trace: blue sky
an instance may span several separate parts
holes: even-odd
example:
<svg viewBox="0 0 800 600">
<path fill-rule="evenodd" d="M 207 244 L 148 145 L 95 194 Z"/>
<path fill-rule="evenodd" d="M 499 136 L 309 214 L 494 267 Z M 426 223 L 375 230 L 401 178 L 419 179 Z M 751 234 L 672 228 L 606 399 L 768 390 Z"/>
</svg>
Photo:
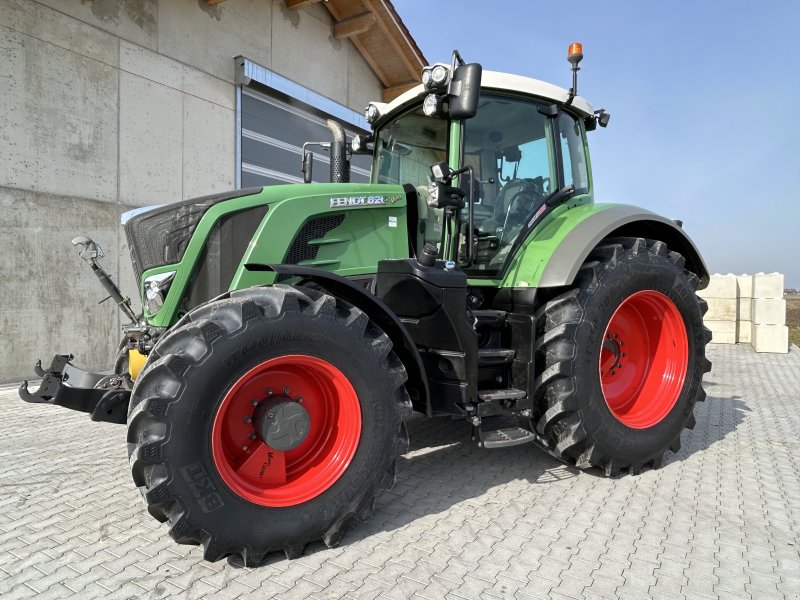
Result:
<svg viewBox="0 0 800 600">
<path fill-rule="evenodd" d="M 644 2 L 626 1 L 551 3 L 516 0 L 500 2 L 466 2 L 462 0 L 392 0 L 429 62 L 446 61 L 456 47 L 467 62 L 481 62 L 485 69 L 517 73 L 570 87 L 570 72 L 565 53 L 570 42 L 579 41 L 585 45 L 578 86 L 580 95 L 613 114 L 609 128 L 589 133 L 597 201 L 633 203 L 669 217 L 682 219 L 713 273 L 784 272 L 787 287 L 800 288 L 800 76 L 795 45 L 800 17 L 800 0 L 777 2 L 706 1 Z M 569 13 L 567 6 L 582 8 Z"/>
</svg>

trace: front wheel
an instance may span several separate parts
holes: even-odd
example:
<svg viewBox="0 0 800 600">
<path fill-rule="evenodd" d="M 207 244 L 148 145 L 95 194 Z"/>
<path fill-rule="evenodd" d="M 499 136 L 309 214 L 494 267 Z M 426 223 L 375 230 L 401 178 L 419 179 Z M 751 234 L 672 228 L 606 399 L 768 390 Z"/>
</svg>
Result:
<svg viewBox="0 0 800 600">
<path fill-rule="evenodd" d="M 580 270 L 573 288 L 548 302 L 537 312 L 537 380 L 533 398 L 538 411 L 531 423 L 547 450 L 581 468 L 598 466 L 609 476 L 625 469 L 635 472 L 647 466 L 658 468 L 667 449 L 678 450 L 682 429 L 694 427 L 693 405 L 706 397 L 702 387 L 702 375 L 711 368 L 704 354 L 711 333 L 703 326 L 704 301 L 696 296 L 698 277 L 684 269 L 684 258 L 661 242 L 632 238 L 613 239 L 595 249 Z"/>
<path fill-rule="evenodd" d="M 320 539 L 330 546 L 337 543 L 349 522 L 370 516 L 377 492 L 394 484 L 394 459 L 408 448 L 403 420 L 412 407 L 403 385 L 407 376 L 386 335 L 357 308 L 318 291 L 278 285 L 235 292 L 192 311 L 159 342 L 133 389 L 128 434 L 132 474 L 152 515 L 162 521 L 170 521 L 170 534 L 180 543 L 203 544 L 205 559 L 213 561 L 229 555 L 239 556 L 247 566 L 258 565 L 269 551 L 283 550 L 289 558 L 300 555 L 306 543 Z"/>
</svg>

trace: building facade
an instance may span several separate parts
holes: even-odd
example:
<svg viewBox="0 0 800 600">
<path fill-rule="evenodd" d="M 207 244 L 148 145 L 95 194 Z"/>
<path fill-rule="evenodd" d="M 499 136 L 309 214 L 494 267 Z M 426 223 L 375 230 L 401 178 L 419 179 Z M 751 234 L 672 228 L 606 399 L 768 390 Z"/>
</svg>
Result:
<svg viewBox="0 0 800 600">
<path fill-rule="evenodd" d="M 0 334 L 7 350 L 0 354 L 0 383 L 31 377 L 34 359 L 49 360 L 54 353 L 74 353 L 76 364 L 88 368 L 109 368 L 117 346 L 122 317 L 110 301 L 101 303 L 104 291 L 69 241 L 79 235 L 87 235 L 102 245 L 107 257 L 100 261 L 138 308 L 139 300 L 119 215 L 133 208 L 168 203 L 239 187 L 300 181 L 301 143 L 330 139 L 323 120 L 332 116 L 353 133 L 367 126 L 362 116 L 367 101 L 389 99 L 413 85 L 425 60 L 387 0 L 118 0 L 0 0 L 0 199 Z M 314 180 L 327 179 L 326 157 L 319 157 Z M 368 165 L 355 164 L 353 180 L 366 178 Z"/>
</svg>

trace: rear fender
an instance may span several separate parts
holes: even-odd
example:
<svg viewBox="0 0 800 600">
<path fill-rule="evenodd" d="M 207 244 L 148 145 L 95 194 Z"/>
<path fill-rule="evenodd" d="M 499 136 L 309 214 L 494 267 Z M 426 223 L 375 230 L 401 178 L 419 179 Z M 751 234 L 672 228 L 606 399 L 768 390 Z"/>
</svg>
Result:
<svg viewBox="0 0 800 600">
<path fill-rule="evenodd" d="M 534 253 L 546 246 L 549 251 L 547 256 L 536 256 L 536 262 L 542 266 L 538 273 L 526 274 L 519 269 L 526 261 L 519 261 L 505 281 L 514 287 L 514 280 L 527 276 L 528 285 L 544 288 L 567 286 L 572 284 L 580 268 L 592 250 L 605 239 L 616 237 L 640 237 L 663 241 L 669 248 L 682 254 L 686 261 L 685 267 L 697 275 L 700 280 L 700 290 L 708 286 L 709 272 L 697 248 L 691 239 L 674 221 L 638 207 L 627 205 L 595 205 L 588 209 L 583 218 L 562 220 L 565 231 L 549 232 L 544 244 L 537 244 L 536 233 L 524 250 Z M 559 241 L 554 245 L 546 243 L 555 239 Z"/>
</svg>

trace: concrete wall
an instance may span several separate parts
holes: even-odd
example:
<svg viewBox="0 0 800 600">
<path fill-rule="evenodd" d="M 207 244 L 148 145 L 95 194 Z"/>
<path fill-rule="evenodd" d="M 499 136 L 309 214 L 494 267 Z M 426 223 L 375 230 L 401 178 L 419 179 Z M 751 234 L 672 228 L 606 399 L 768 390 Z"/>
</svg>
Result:
<svg viewBox="0 0 800 600">
<path fill-rule="evenodd" d="M 47 361 L 54 352 L 74 352 L 78 364 L 90 368 L 108 368 L 119 337 L 120 317 L 110 304 L 97 305 L 104 291 L 68 241 L 82 233 L 100 242 L 108 256 L 102 262 L 139 306 L 119 215 L 131 207 L 176 201 L 235 187 L 235 117 L 234 56 L 240 54 L 360 112 L 369 100 L 379 98 L 383 87 L 351 43 L 332 38 L 332 20 L 323 5 L 289 12 L 283 0 L 229 0 L 212 8 L 197 0 L 0 0 L 0 246 L 5 254 L 0 264 L 0 334 L 7 351 L 0 354 L 0 383 L 32 376 L 32 364 L 38 356 Z"/>
</svg>

